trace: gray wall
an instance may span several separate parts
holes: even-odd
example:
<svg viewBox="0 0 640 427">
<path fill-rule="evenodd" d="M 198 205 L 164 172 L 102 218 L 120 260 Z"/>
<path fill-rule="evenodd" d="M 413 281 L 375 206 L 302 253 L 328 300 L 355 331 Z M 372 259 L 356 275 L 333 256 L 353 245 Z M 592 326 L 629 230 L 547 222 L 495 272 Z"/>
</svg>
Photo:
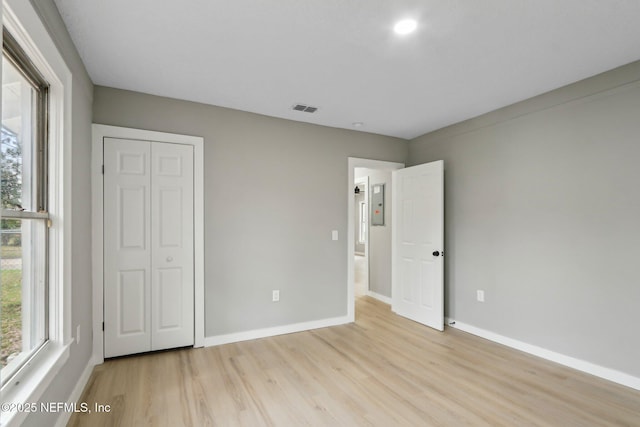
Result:
<svg viewBox="0 0 640 427">
<path fill-rule="evenodd" d="M 80 344 L 75 343 L 71 346 L 69 359 L 58 375 L 50 385 L 40 400 L 44 402 L 58 402 L 67 400 L 89 360 L 92 352 L 92 318 L 91 263 L 90 180 L 90 153 L 92 104 L 93 86 L 52 0 L 31 0 L 34 7 L 38 12 L 72 73 L 72 157 L 71 161 L 72 175 L 72 257 L 71 264 L 72 286 L 72 332 L 75 336 L 77 324 L 81 326 L 82 334 Z M 24 425 L 42 426 L 54 424 L 58 414 L 34 413 L 27 418 Z"/>
<path fill-rule="evenodd" d="M 638 337 L 640 290 L 640 190 L 640 83 L 640 62 L 629 65 L 472 120 L 425 135 L 410 142 L 409 164 L 416 164 L 443 159 L 445 164 L 446 238 L 446 313 L 456 320 L 506 336 L 633 375 L 640 376 L 640 341 Z M 476 289 L 486 290 L 486 303 L 475 301 Z"/>
<path fill-rule="evenodd" d="M 96 123 L 203 136 L 205 140 L 205 299 L 206 335 L 211 336 L 347 315 L 347 160 L 348 156 L 403 162 L 408 150 L 406 141 L 377 135 L 300 123 L 212 106 L 96 86 L 94 93 L 93 118 Z M 281 290 L 279 303 L 271 303 L 271 289 Z M 332 229 L 339 230 L 340 241 L 331 241 Z"/>
</svg>

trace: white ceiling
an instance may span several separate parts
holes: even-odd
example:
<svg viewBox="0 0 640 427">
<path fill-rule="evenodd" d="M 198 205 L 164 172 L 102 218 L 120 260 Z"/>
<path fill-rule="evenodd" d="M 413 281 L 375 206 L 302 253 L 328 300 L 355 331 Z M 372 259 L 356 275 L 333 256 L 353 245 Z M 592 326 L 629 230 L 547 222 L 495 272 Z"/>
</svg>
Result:
<svg viewBox="0 0 640 427">
<path fill-rule="evenodd" d="M 353 129 L 353 122 L 364 122 L 359 130 L 409 139 L 636 60 L 640 59 L 640 0 L 186 0 L 54 0 L 95 84 L 217 105 L 277 117 L 335 127 Z M 395 20 L 411 16 L 418 20 L 418 31 L 400 38 L 391 31 Z M 292 111 L 291 106 L 297 102 L 319 107 L 315 114 Z"/>
</svg>

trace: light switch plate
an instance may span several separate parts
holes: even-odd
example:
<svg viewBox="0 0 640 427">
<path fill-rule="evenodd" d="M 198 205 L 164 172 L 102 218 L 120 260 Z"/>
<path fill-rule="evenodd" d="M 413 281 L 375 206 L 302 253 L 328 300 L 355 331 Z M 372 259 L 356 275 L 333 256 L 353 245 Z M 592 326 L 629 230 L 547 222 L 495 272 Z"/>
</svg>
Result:
<svg viewBox="0 0 640 427">
<path fill-rule="evenodd" d="M 332 230 L 332 240 L 337 241 L 338 239 L 338 230 Z"/>
</svg>

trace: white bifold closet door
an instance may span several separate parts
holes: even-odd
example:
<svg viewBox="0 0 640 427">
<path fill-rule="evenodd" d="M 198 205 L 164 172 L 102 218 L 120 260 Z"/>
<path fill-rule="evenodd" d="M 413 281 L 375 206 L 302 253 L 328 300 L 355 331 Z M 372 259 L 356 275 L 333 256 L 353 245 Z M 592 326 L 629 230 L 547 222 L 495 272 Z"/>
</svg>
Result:
<svg viewBox="0 0 640 427">
<path fill-rule="evenodd" d="M 104 138 L 104 356 L 109 357 L 193 345 L 194 339 L 194 244 L 193 146 L 147 141 Z"/>
</svg>

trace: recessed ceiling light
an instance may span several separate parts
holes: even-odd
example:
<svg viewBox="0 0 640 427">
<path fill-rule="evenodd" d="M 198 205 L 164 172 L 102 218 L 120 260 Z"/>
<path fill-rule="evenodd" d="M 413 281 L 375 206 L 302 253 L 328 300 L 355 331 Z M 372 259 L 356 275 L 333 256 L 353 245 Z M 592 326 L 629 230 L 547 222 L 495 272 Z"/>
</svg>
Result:
<svg viewBox="0 0 640 427">
<path fill-rule="evenodd" d="M 394 27 L 394 31 L 398 34 L 403 35 L 408 34 L 414 31 L 417 27 L 417 23 L 415 20 L 411 19 L 406 19 L 397 22 Z"/>
</svg>

